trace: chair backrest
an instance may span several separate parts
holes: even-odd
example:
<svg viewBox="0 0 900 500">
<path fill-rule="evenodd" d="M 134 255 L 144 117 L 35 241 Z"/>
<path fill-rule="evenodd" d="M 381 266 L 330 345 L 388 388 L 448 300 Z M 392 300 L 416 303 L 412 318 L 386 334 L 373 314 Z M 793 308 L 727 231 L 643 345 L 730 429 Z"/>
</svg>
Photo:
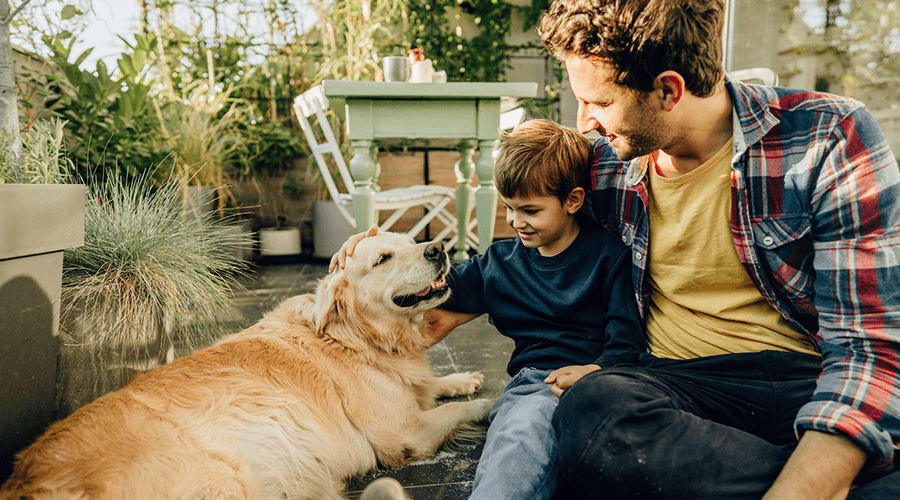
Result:
<svg viewBox="0 0 900 500">
<path fill-rule="evenodd" d="M 777 73 L 770 69 L 765 67 L 756 67 L 754 68 L 742 69 L 729 72 L 729 74 L 733 79 L 747 83 L 759 83 L 768 86 L 777 86 L 779 81 Z"/>
<path fill-rule="evenodd" d="M 522 106 L 508 111 L 501 113 L 499 118 L 500 128 L 503 131 L 511 129 L 522 123 L 525 119 L 526 111 Z"/>
<path fill-rule="evenodd" d="M 329 108 L 329 103 L 320 84 L 309 89 L 294 99 L 293 108 L 306 138 L 330 195 L 349 221 L 354 222 L 353 216 L 342 206 L 340 192 L 332 176 L 331 170 L 324 155 L 329 154 L 333 157 L 344 185 L 350 190 L 354 185 L 350 172 L 341 153 L 325 112 Z M 325 143 L 319 144 L 310 119 L 315 114 L 320 129 L 325 139 Z"/>
</svg>

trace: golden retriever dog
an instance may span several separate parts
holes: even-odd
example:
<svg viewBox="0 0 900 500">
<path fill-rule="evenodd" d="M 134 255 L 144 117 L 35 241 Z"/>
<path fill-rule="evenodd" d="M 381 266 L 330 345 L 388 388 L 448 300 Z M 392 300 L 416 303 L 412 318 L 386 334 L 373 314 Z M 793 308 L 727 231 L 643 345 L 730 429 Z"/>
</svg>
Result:
<svg viewBox="0 0 900 500">
<path fill-rule="evenodd" d="M 398 234 L 384 233 L 362 240 L 344 269 L 321 280 L 315 293 L 287 299 L 256 324 L 213 345 L 134 378 L 126 387 L 97 399 L 51 427 L 19 456 L 12 476 L 0 491 L 0 498 L 186 498 L 261 498 L 325 500 L 341 498 L 344 478 L 382 465 L 395 466 L 433 454 L 458 425 L 486 419 L 492 403 L 484 399 L 435 405 L 436 397 L 472 394 L 479 390 L 484 377 L 478 373 L 461 373 L 435 378 L 423 353 L 429 343 L 421 331 L 424 311 L 445 301 L 449 292 L 444 279 L 450 264 L 440 244 L 420 243 Z"/>
</svg>

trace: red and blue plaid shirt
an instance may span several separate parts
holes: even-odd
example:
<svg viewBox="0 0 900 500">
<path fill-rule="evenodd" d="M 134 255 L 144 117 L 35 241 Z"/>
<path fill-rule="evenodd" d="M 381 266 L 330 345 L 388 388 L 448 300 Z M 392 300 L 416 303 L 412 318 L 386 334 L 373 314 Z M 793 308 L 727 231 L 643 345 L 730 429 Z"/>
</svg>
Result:
<svg viewBox="0 0 900 500">
<path fill-rule="evenodd" d="M 799 410 L 794 424 L 798 435 L 808 429 L 846 435 L 869 454 L 871 466 L 890 466 L 900 435 L 900 199 L 900 170 L 876 122 L 858 101 L 827 94 L 730 82 L 725 82 L 734 104 L 731 229 L 738 257 L 767 302 L 798 328 L 808 333 L 823 355 L 823 369 L 811 401 Z M 603 137 L 594 144 L 592 202 L 599 219 L 618 232 L 632 250 L 633 282 L 640 311 L 645 313 L 649 295 L 647 268 L 649 247 L 648 189 L 645 157 L 622 163 Z"/>
</svg>

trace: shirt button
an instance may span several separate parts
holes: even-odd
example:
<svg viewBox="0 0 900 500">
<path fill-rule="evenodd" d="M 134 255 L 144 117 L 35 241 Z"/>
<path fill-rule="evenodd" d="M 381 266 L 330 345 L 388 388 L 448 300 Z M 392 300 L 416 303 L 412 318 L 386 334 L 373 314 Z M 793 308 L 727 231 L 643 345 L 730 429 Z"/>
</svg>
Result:
<svg viewBox="0 0 900 500">
<path fill-rule="evenodd" d="M 763 243 L 765 246 L 769 246 L 773 245 L 774 241 L 774 240 L 771 236 L 767 236 L 763 238 Z"/>
<path fill-rule="evenodd" d="M 627 236 L 623 234 L 621 237 L 622 241 L 627 244 Z"/>
<path fill-rule="evenodd" d="M 635 252 L 635 257 L 637 260 L 641 260 L 643 256 L 642 253 L 638 252 L 636 254 Z"/>
</svg>

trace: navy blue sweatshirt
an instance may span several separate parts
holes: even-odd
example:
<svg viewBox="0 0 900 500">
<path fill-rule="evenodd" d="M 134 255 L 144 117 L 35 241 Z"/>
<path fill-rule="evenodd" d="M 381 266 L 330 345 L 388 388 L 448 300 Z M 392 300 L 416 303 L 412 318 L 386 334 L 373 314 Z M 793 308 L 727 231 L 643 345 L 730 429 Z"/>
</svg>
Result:
<svg viewBox="0 0 900 500">
<path fill-rule="evenodd" d="M 604 367 L 635 359 L 638 353 L 645 351 L 646 342 L 631 283 L 631 254 L 614 234 L 594 225 L 582 228 L 574 242 L 561 253 L 550 257 L 541 256 L 536 249 L 524 247 L 518 238 L 494 242 L 485 253 L 454 265 L 447 279 L 452 297 L 441 307 L 447 310 L 471 313 L 488 313 L 493 323 L 500 332 L 514 340 L 515 347 L 506 370 L 512 376 L 524 367 L 555 369 L 569 365 L 597 364 Z"/>
</svg>

